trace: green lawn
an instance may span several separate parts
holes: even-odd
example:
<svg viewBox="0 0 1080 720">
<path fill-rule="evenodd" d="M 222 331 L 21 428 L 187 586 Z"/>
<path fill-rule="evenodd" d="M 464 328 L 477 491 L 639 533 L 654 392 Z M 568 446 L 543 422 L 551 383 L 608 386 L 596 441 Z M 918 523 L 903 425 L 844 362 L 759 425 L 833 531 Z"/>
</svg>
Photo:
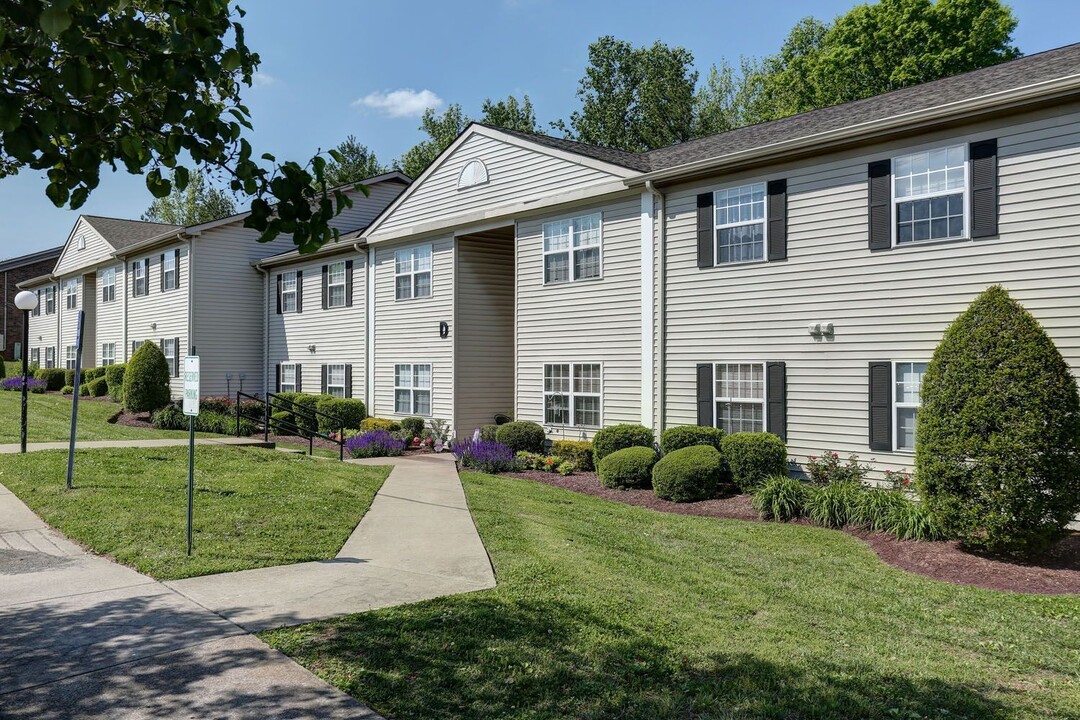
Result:
<svg viewBox="0 0 1080 720">
<path fill-rule="evenodd" d="M 729 521 L 663 514 L 511 478 L 462 474 L 468 500 L 498 575 L 497 589 L 262 633 L 263 638 L 324 678 L 394 720 L 420 718 L 966 718 L 991 719 L 1080 717 L 1080 598 L 1015 595 L 955 586 L 922 578 L 885 565 L 861 541 L 843 533 L 805 526 Z"/>
<path fill-rule="evenodd" d="M 259 567 L 333 558 L 369 507 L 374 496 L 389 472 L 389 467 L 366 467 L 253 448 L 198 446 L 196 453 L 193 557 L 186 557 L 187 448 L 81 450 L 76 454 L 74 491 L 64 489 L 67 451 L 43 451 L 20 455 L 0 455 L 0 481 L 50 524 L 72 539 L 156 578 L 165 580 Z"/>
<path fill-rule="evenodd" d="M 77 440 L 115 440 L 187 437 L 187 431 L 164 431 L 148 428 L 138 428 L 108 423 L 108 419 L 119 411 L 119 405 L 105 400 L 81 398 L 79 406 L 79 420 L 77 428 Z M 72 397 L 55 394 L 30 394 L 28 402 L 28 442 L 39 442 L 63 441 L 69 439 L 72 404 Z M 20 437 L 21 392 L 0 391 L 0 444 L 19 443 Z"/>
</svg>

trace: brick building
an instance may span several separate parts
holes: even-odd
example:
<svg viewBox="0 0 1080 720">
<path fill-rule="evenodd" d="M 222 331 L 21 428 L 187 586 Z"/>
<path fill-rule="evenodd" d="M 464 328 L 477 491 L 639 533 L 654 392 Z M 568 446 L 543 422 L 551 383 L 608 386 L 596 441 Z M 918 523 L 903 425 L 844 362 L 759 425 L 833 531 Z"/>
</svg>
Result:
<svg viewBox="0 0 1080 720">
<path fill-rule="evenodd" d="M 6 361 L 20 360 L 22 351 L 23 313 L 16 308 L 14 301 L 15 296 L 19 291 L 17 285 L 27 280 L 51 273 L 64 247 L 61 246 L 0 261 L 0 288 L 3 294 L 2 323 L 0 327 L 0 356 Z"/>
</svg>

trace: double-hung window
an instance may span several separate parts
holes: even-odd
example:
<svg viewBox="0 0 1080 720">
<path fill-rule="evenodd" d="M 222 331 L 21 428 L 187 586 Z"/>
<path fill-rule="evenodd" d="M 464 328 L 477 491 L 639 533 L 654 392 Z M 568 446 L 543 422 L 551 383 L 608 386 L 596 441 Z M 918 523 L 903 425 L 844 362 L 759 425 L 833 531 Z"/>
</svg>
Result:
<svg viewBox="0 0 1080 720">
<path fill-rule="evenodd" d="M 716 363 L 715 368 L 715 381 L 714 394 L 716 426 L 722 428 L 726 433 L 745 432 L 762 432 L 765 428 L 765 379 L 763 363 Z"/>
<path fill-rule="evenodd" d="M 597 363 L 557 363 L 544 365 L 544 419 L 546 425 L 565 425 L 579 427 L 599 427 L 601 423 L 601 405 L 602 383 L 601 366 Z"/>
<path fill-rule="evenodd" d="M 77 346 L 73 345 L 70 345 L 65 348 L 66 352 L 65 359 L 65 369 L 74 370 L 76 365 Z"/>
<path fill-rule="evenodd" d="M 893 159 L 892 177 L 894 212 L 895 244 L 899 245 L 922 241 L 964 238 L 968 236 L 967 223 L 967 149 L 964 144 L 898 156 Z"/>
<path fill-rule="evenodd" d="M 416 298 L 430 297 L 432 293 L 432 249 L 430 245 L 414 247 L 395 251 L 395 300 L 404 300 Z"/>
<path fill-rule="evenodd" d="M 922 380 L 927 368 L 927 362 L 916 362 L 893 362 L 894 372 L 894 383 L 893 400 L 895 423 L 894 449 L 898 451 L 914 451 L 916 432 L 916 417 L 920 402 Z"/>
<path fill-rule="evenodd" d="M 29 352 L 29 359 L 30 363 L 38 365 L 40 368 L 40 348 L 31 348 Z"/>
<path fill-rule="evenodd" d="M 346 368 L 345 364 L 332 364 L 326 366 L 326 393 L 336 398 L 346 398 Z"/>
<path fill-rule="evenodd" d="M 115 364 L 116 360 L 115 351 L 115 343 L 103 343 L 101 347 L 101 365 L 106 366 Z"/>
<path fill-rule="evenodd" d="M 553 284 L 599 278 L 601 274 L 602 218 L 600 212 L 570 219 L 543 223 L 543 248 L 544 284 Z"/>
<path fill-rule="evenodd" d="M 56 347 L 45 347 L 45 369 L 52 369 L 56 367 Z"/>
<path fill-rule="evenodd" d="M 102 270 L 100 278 L 101 290 L 101 298 L 103 303 L 113 302 L 115 299 L 116 271 L 115 266 Z"/>
<path fill-rule="evenodd" d="M 345 307 L 347 303 L 346 298 L 346 265 L 345 261 L 331 263 L 328 265 L 327 284 L 327 308 Z"/>
<path fill-rule="evenodd" d="M 79 284 L 77 279 L 64 280 L 63 289 L 64 295 L 65 309 L 70 310 L 78 309 L 78 286 Z"/>
<path fill-rule="evenodd" d="M 766 241 L 766 183 L 760 182 L 719 190 L 715 194 L 716 264 L 726 264 L 759 261 L 763 260 Z"/>
<path fill-rule="evenodd" d="M 177 369 L 177 342 L 175 338 L 161 339 L 161 348 L 162 352 L 165 356 L 168 366 L 170 378 L 178 376 Z"/>
<path fill-rule="evenodd" d="M 280 387 L 279 392 L 297 392 L 296 373 L 296 363 L 282 363 L 280 367 Z M 329 378 L 330 374 L 328 368 L 328 390 L 329 388 Z M 342 381 L 342 391 L 344 383 Z M 342 392 L 342 398 L 344 396 L 344 392 Z"/>
<path fill-rule="evenodd" d="M 298 310 L 297 301 L 298 286 L 297 277 L 297 271 L 286 271 L 281 274 L 281 313 L 294 313 Z M 328 299 L 332 295 L 328 294 Z"/>
<path fill-rule="evenodd" d="M 48 315 L 55 313 L 56 309 L 56 286 L 50 286 L 44 289 L 45 301 L 45 314 Z"/>
<path fill-rule="evenodd" d="M 166 291 L 176 289 L 178 285 L 177 257 L 178 253 L 174 252 L 168 252 L 163 254 L 161 258 L 162 284 L 162 289 Z"/>
<path fill-rule="evenodd" d="M 147 270 L 146 264 L 142 261 L 137 261 L 132 266 L 133 288 L 133 295 L 137 297 L 147 295 L 148 293 Z"/>
<path fill-rule="evenodd" d="M 428 364 L 397 364 L 395 368 L 395 413 L 402 414 L 424 416 L 431 416 L 431 400 L 432 366 Z"/>
</svg>

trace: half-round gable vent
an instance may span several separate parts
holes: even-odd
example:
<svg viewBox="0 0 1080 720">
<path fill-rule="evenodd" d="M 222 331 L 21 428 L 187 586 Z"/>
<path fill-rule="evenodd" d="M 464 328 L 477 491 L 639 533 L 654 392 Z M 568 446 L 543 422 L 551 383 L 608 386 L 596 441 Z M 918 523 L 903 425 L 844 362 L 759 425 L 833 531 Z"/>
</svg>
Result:
<svg viewBox="0 0 1080 720">
<path fill-rule="evenodd" d="M 464 167 L 460 173 L 457 188 L 461 190 L 472 186 L 484 184 L 488 182 L 488 172 L 486 167 L 482 161 L 478 160 L 470 160 Z"/>
</svg>

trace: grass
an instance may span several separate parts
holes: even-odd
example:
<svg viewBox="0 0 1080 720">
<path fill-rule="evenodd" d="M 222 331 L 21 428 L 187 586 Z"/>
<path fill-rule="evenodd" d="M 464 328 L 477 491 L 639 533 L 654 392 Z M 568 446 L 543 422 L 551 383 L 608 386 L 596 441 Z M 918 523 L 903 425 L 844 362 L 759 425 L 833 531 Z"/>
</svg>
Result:
<svg viewBox="0 0 1080 720">
<path fill-rule="evenodd" d="M 924 718 L 1025 718 L 1080 717 L 1080 598 L 1005 594 L 935 582 L 885 565 L 858 539 L 833 530 L 773 523 L 748 523 L 659 513 L 515 479 L 465 473 L 462 477 L 472 511 L 497 572 L 498 588 L 263 633 L 264 640 L 384 715 L 400 720 L 424 718 Z"/>
<path fill-rule="evenodd" d="M 359 466 L 252 448 L 199 446 L 196 451 L 194 526 L 194 554 L 186 557 L 187 448 L 79 450 L 75 464 L 75 490 L 65 490 L 66 451 L 43 451 L 20 455 L 0 455 L 0 481 L 44 519 L 72 539 L 161 580 L 333 558 L 364 515 L 390 468 Z"/>
</svg>

